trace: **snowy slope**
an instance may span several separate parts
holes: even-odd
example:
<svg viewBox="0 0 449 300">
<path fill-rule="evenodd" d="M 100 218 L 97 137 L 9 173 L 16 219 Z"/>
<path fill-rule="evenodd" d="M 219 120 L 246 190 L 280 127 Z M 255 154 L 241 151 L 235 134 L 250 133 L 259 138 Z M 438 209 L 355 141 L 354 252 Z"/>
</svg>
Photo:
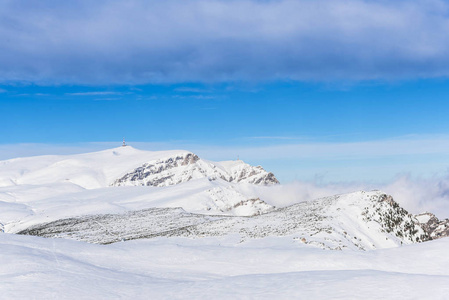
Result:
<svg viewBox="0 0 449 300">
<path fill-rule="evenodd" d="M 188 213 L 179 208 L 167 209 L 152 209 L 130 212 L 123 214 L 95 215 L 78 218 L 63 219 L 57 221 L 33 226 L 18 233 L 50 237 L 66 238 L 97 243 L 109 243 L 142 238 L 152 238 L 160 236 L 183 236 L 194 238 L 217 236 L 238 236 L 240 242 L 267 237 L 287 236 L 295 243 L 302 243 L 325 249 L 338 249 L 369 250 L 394 247 L 428 240 L 428 237 L 416 219 L 401 208 L 388 196 L 378 191 L 370 192 L 362 192 L 340 195 L 297 204 L 252 217 L 210 216 Z"/>
<path fill-rule="evenodd" d="M 40 156 L 24 158 L 18 158 L 4 161 L 0 161 L 0 186 L 22 185 L 27 184 L 32 185 L 36 185 L 60 183 L 73 183 L 87 189 L 93 189 L 107 186 L 131 169 L 136 168 L 146 162 L 172 156 L 175 156 L 185 151 L 143 151 L 127 146 L 91 153 L 71 155 Z"/>
<path fill-rule="evenodd" d="M 273 206 L 267 204 L 253 195 L 241 192 L 239 186 L 221 180 L 209 181 L 206 177 L 172 186 L 162 187 L 142 186 L 120 187 L 110 187 L 94 189 L 85 189 L 69 183 L 36 186 L 32 185 L 25 185 L 0 188 L 0 224 L 3 224 L 7 232 L 16 232 L 36 224 L 53 221 L 64 218 L 103 213 L 120 213 L 156 207 L 181 207 L 190 212 L 210 214 L 251 215 L 263 213 L 272 210 Z"/>
<path fill-rule="evenodd" d="M 200 224 L 192 228 L 185 229 L 175 235 L 188 236 L 219 236 L 233 234 L 238 234 L 243 242 L 252 238 L 262 238 L 268 236 L 291 236 L 293 240 L 326 249 L 359 249 L 364 250 L 395 247 L 405 244 L 426 241 L 428 237 L 415 218 L 401 208 L 388 196 L 378 191 L 367 192 L 363 191 L 344 195 L 339 195 L 302 203 L 279 209 L 270 213 L 249 218 L 243 218 L 235 222 L 232 217 Z"/>
</svg>

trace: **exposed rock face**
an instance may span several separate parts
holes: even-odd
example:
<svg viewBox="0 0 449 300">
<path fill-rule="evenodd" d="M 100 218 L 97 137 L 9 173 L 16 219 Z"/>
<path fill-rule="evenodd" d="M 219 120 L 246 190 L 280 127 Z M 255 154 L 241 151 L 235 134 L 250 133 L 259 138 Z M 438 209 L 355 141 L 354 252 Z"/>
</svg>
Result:
<svg viewBox="0 0 449 300">
<path fill-rule="evenodd" d="M 203 177 L 201 173 L 204 172 L 201 168 L 196 167 L 196 163 L 200 160 L 198 156 L 191 153 L 187 153 L 176 156 L 143 164 L 142 166 L 116 180 L 112 185 L 117 186 L 133 186 L 137 185 L 156 186 L 165 186 L 172 185 L 191 180 L 194 176 L 199 177 Z"/>
<path fill-rule="evenodd" d="M 260 185 L 264 185 L 279 184 L 279 182 L 276 178 L 273 173 L 269 172 L 269 173 L 264 170 L 261 166 L 256 166 L 256 167 L 245 164 L 241 164 L 240 166 L 230 169 L 228 173 L 231 173 L 231 177 L 230 182 L 244 182 L 252 184 Z"/>
<path fill-rule="evenodd" d="M 449 236 L 449 219 L 442 220 L 440 221 L 434 214 L 427 212 L 416 215 L 415 217 L 431 239 L 437 239 Z"/>
<path fill-rule="evenodd" d="M 418 221 L 418 220 L 411 215 L 396 202 L 393 199 L 391 195 L 382 194 L 376 199 L 372 199 L 372 207 L 365 207 L 365 210 L 363 214 L 368 221 L 374 221 L 379 223 L 384 231 L 388 233 L 392 233 L 399 237 L 403 238 L 412 242 L 421 242 L 429 240 L 430 237 Z"/>
<path fill-rule="evenodd" d="M 138 185 L 159 187 L 173 185 L 189 181 L 195 179 L 207 177 L 211 180 L 221 179 L 230 182 L 244 182 L 252 184 L 263 185 L 278 184 L 279 182 L 272 173 L 267 172 L 260 166 L 254 167 L 239 161 L 231 164 L 228 162 L 214 164 L 214 163 L 202 160 L 197 155 L 187 152 L 175 156 L 146 163 L 116 180 L 112 185 L 115 186 L 136 186 Z"/>
</svg>

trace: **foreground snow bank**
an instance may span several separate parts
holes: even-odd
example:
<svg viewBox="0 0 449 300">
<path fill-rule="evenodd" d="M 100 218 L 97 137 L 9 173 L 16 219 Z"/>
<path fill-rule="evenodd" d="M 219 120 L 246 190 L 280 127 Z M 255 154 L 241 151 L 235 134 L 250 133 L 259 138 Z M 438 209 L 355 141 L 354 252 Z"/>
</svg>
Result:
<svg viewBox="0 0 449 300">
<path fill-rule="evenodd" d="M 104 246 L 59 239 L 46 239 L 35 237 L 0 234 L 0 248 L 2 252 L 0 259 L 0 293 L 4 299 L 19 299 L 34 298 L 38 299 L 61 298 L 106 299 L 123 298 L 146 299 L 228 299 L 232 298 L 285 299 L 299 298 L 308 299 L 445 299 L 449 291 L 449 261 L 447 257 L 449 238 L 397 248 L 365 252 L 347 251 L 324 251 L 293 243 L 287 238 L 268 238 L 241 244 L 231 236 L 226 239 L 207 238 L 194 240 L 182 238 L 139 240 Z"/>
</svg>

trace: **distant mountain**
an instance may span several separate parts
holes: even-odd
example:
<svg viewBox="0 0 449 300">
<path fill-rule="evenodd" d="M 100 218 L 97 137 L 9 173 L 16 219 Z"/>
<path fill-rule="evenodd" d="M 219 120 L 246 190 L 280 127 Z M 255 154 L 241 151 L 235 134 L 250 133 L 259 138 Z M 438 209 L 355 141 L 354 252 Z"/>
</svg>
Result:
<svg viewBox="0 0 449 300">
<path fill-rule="evenodd" d="M 136 185 L 159 186 L 165 186 L 177 184 L 199 178 L 207 178 L 214 180 L 219 178 L 229 182 L 238 183 L 238 182 L 262 185 L 278 184 L 279 182 L 272 173 L 266 172 L 261 166 L 255 167 L 247 164 L 240 160 L 236 161 L 214 162 L 203 160 L 191 152 L 179 150 L 163 151 L 146 151 L 138 150 L 130 146 L 126 146 L 92 153 L 73 155 L 40 156 L 0 161 L 0 187 L 29 184 L 36 185 L 40 184 L 73 183 L 87 189 L 92 189 L 110 186 L 132 186 Z"/>
<path fill-rule="evenodd" d="M 273 173 L 269 173 L 259 166 L 255 167 L 247 164 L 242 161 L 211 162 L 200 159 L 198 156 L 190 152 L 186 152 L 147 162 L 113 182 L 112 186 L 134 186 L 138 185 L 159 187 L 178 184 L 192 180 L 205 177 L 211 180 L 221 179 L 228 182 L 236 183 L 240 182 L 261 185 L 265 185 L 278 184 L 279 182 L 275 177 Z"/>
<path fill-rule="evenodd" d="M 86 189 L 93 189 L 107 187 L 118 178 L 122 176 L 132 169 L 137 167 L 146 162 L 168 156 L 175 155 L 181 151 L 143 151 L 127 146 L 97 152 L 73 155 L 54 155 L 19 158 L 2 161 L 0 161 L 0 187 L 16 185 L 37 185 L 61 183 L 72 183 Z"/>
</svg>

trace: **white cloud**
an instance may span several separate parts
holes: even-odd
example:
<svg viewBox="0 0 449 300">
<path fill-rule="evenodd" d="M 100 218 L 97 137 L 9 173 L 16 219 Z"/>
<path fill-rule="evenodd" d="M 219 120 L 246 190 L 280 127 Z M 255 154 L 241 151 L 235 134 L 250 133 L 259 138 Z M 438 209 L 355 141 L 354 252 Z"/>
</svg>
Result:
<svg viewBox="0 0 449 300">
<path fill-rule="evenodd" d="M 83 92 L 71 93 L 67 93 L 67 95 L 76 96 L 96 96 L 113 95 L 120 95 L 123 93 L 119 92 L 103 91 L 97 91 L 93 92 Z"/>
<path fill-rule="evenodd" d="M 27 0 L 0 1 L 0 40 L 9 41 L 0 45 L 0 82 L 27 81 L 43 83 L 126 84 L 169 82 L 290 79 L 297 80 L 358 80 L 436 77 L 449 75 L 449 9 L 445 0 L 394 1 L 350 0 L 288 0 L 272 1 L 244 0 L 240 1 L 204 0 L 185 1 L 181 0 L 153 1 L 136 0 L 126 1 L 41 1 L 31 4 Z"/>
<path fill-rule="evenodd" d="M 297 140 L 301 139 L 299 137 L 287 136 L 253 136 L 255 137 L 250 137 L 250 139 L 269 140 Z"/>
<path fill-rule="evenodd" d="M 196 88 L 188 87 L 181 87 L 173 89 L 175 90 L 173 91 L 177 92 L 192 93 L 211 93 L 212 91 L 212 90 Z"/>
<path fill-rule="evenodd" d="M 117 143 L 84 143 L 62 144 L 45 144 L 31 143 L 9 144 L 0 144 L 0 160 L 12 159 L 12 158 L 33 156 L 44 155 L 63 155 L 83 153 L 103 150 L 109 148 L 121 145 L 118 141 Z"/>
<path fill-rule="evenodd" d="M 209 159 L 216 160 L 232 159 L 238 155 L 243 158 L 254 160 L 278 160 L 282 159 L 319 160 L 338 160 L 391 159 L 407 157 L 449 155 L 449 135 L 411 135 L 389 139 L 357 142 L 308 142 L 254 146 L 245 146 L 237 145 L 232 140 L 226 143 L 230 146 L 197 144 L 187 141 L 139 142 L 129 142 L 138 149 L 149 150 L 187 149 Z M 105 147 L 119 146 L 120 143 L 107 142 L 103 143 L 89 143 L 60 145 L 42 144 L 27 144 L 33 147 L 25 147 L 21 144 L 0 145 L 0 159 L 6 156 L 1 154 L 7 152 L 12 153 L 16 150 L 22 149 L 31 153 L 35 151 L 41 152 L 53 149 L 75 149 L 82 145 L 82 149 Z M 291 137 L 265 137 L 269 139 L 289 140 Z M 9 152 L 8 149 L 15 149 Z M 261 136 L 261 140 L 266 139 Z"/>
<path fill-rule="evenodd" d="M 399 137 L 394 139 L 379 140 L 359 142 L 306 142 L 253 147 L 251 146 L 228 146 L 213 147 L 208 146 L 192 145 L 198 151 L 206 154 L 210 153 L 213 157 L 233 156 L 237 153 L 244 157 L 250 157 L 254 159 L 278 159 L 280 158 L 287 159 L 357 159 L 370 157 L 370 158 L 390 156 L 420 155 L 433 154 L 449 154 L 449 136 L 445 135 L 416 135 L 412 136 Z M 288 137 L 277 137 L 280 139 L 288 139 Z"/>
<path fill-rule="evenodd" d="M 411 212 L 416 213 L 427 211 L 434 213 L 440 218 L 449 218 L 449 173 L 446 173 L 446 175 L 441 177 L 436 177 L 424 179 L 422 178 L 412 178 L 409 176 L 404 176 L 399 178 L 393 182 L 386 185 L 381 188 L 386 192 L 394 196 L 395 200 Z"/>
<path fill-rule="evenodd" d="M 393 196 L 394 200 L 411 213 L 416 214 L 428 211 L 434 213 L 438 218 L 442 219 L 449 218 L 449 177 L 447 173 L 446 176 L 427 179 L 417 178 L 414 179 L 408 176 L 399 177 L 391 182 L 385 184 L 361 183 L 338 183 L 321 185 L 314 182 L 297 181 L 290 183 L 272 187 L 246 187 L 248 193 L 252 193 L 271 204 L 280 207 L 291 205 L 303 201 L 308 201 L 332 195 L 347 193 L 363 190 L 367 191 L 377 189 Z"/>
</svg>

